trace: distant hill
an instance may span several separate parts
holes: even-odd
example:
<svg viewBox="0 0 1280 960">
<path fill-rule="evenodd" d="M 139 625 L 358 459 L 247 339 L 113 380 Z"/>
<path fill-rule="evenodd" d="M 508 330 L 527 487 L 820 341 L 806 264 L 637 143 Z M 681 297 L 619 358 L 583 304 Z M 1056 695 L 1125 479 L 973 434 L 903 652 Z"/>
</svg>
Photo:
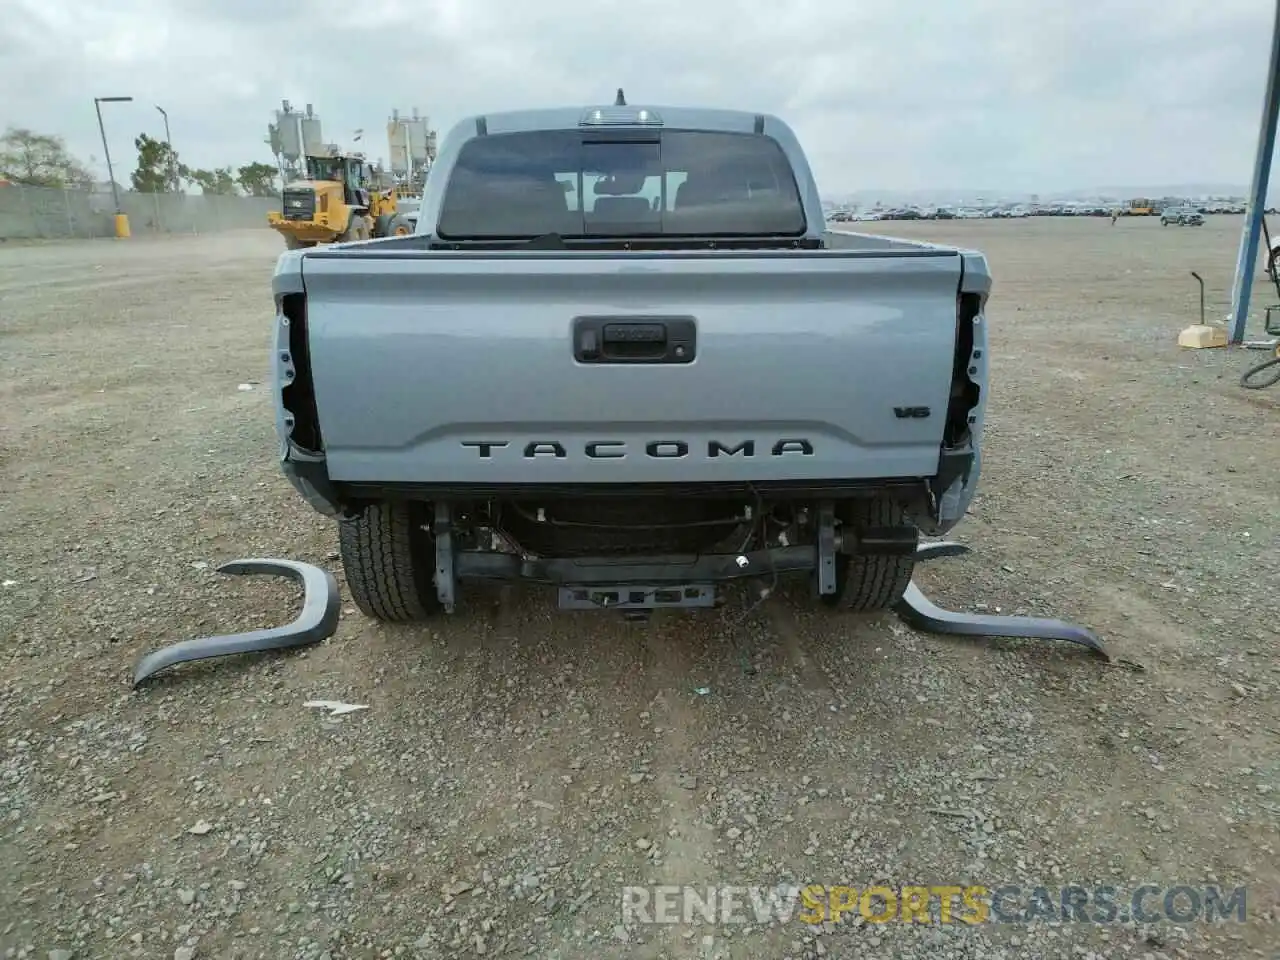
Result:
<svg viewBox="0 0 1280 960">
<path fill-rule="evenodd" d="M 1080 190 L 1069 191 L 1061 196 L 1066 199 L 1083 199 L 1096 196 L 1137 197 L 1161 197 L 1165 196 L 1200 197 L 1204 196 L 1221 197 L 1245 197 L 1248 193 L 1248 185 L 1201 182 L 1193 182 L 1184 184 L 1136 186 L 1102 186 Z"/>
<path fill-rule="evenodd" d="M 1205 182 L 1184 184 L 1133 186 L 1112 185 L 1056 191 L 1048 190 L 1037 193 L 1011 192 L 997 188 L 987 189 L 922 189 L 910 191 L 890 191 L 862 190 L 849 193 L 832 193 L 823 198 L 835 204 L 867 206 L 878 203 L 888 206 L 905 206 L 954 205 L 979 202 L 1000 203 L 1030 203 L 1035 197 L 1042 201 L 1057 200 L 1089 200 L 1103 198 L 1122 200 L 1139 197 L 1227 197 L 1244 198 L 1249 190 L 1246 185 Z M 1273 206 L 1280 197 L 1280 186 L 1269 195 L 1268 206 Z"/>
</svg>

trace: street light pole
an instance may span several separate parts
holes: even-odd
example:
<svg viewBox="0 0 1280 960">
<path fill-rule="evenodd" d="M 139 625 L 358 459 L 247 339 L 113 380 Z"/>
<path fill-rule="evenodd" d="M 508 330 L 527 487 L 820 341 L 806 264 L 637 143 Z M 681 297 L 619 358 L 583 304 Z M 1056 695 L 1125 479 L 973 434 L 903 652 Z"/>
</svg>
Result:
<svg viewBox="0 0 1280 960">
<path fill-rule="evenodd" d="M 167 112 L 161 107 L 156 105 L 157 112 L 160 112 L 164 120 L 164 124 L 166 135 L 166 142 L 168 149 L 167 165 L 168 179 L 171 187 L 176 194 L 177 190 L 177 181 L 176 170 L 174 162 L 175 156 L 173 151 Z"/>
<path fill-rule="evenodd" d="M 122 212 L 118 191 L 118 186 L 115 180 L 109 149 L 101 112 L 100 104 L 104 102 L 131 102 L 133 97 L 94 97 L 96 112 L 112 189 L 113 199 L 116 214 L 121 216 Z"/>
</svg>

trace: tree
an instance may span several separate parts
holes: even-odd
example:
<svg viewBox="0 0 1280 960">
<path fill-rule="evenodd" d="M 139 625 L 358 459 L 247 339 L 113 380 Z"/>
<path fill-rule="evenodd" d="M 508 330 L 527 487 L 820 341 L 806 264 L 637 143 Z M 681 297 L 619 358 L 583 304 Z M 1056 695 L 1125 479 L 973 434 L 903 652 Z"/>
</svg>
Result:
<svg viewBox="0 0 1280 960">
<path fill-rule="evenodd" d="M 176 192 L 178 188 L 175 173 L 180 166 L 176 153 L 165 142 L 154 139 L 144 133 L 136 138 L 135 142 L 138 158 L 137 167 L 131 176 L 132 187 L 135 191 L 145 193 L 163 193 Z"/>
<path fill-rule="evenodd" d="M 256 162 L 244 165 L 237 170 L 236 181 L 246 193 L 252 197 L 274 197 L 276 192 L 275 180 L 279 173 L 272 164 L 261 164 Z"/>
<path fill-rule="evenodd" d="M 277 169 L 272 165 L 254 162 L 238 168 L 237 182 L 244 191 L 251 196 L 258 197 L 273 197 L 277 191 L 276 185 Z"/>
<path fill-rule="evenodd" d="M 93 184 L 93 177 L 88 168 L 70 154 L 62 138 L 54 135 L 39 134 L 27 128 L 9 127 L 0 139 L 0 176 L 20 184 L 58 188 L 88 189 Z"/>
<path fill-rule="evenodd" d="M 179 175 L 185 180 L 200 187 L 203 193 L 219 195 L 236 195 L 237 191 L 235 178 L 231 167 L 209 170 L 192 168 L 184 166 L 179 167 Z"/>
</svg>

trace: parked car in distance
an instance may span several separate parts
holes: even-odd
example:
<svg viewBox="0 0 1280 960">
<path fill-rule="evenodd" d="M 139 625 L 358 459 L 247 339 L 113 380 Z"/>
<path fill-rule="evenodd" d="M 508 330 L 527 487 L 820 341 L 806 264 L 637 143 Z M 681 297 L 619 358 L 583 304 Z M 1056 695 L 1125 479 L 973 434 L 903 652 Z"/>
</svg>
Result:
<svg viewBox="0 0 1280 960">
<path fill-rule="evenodd" d="M 1197 209 L 1185 206 L 1165 209 L 1161 214 L 1162 227 L 1170 224 L 1198 226 L 1204 224 L 1204 217 Z"/>
</svg>

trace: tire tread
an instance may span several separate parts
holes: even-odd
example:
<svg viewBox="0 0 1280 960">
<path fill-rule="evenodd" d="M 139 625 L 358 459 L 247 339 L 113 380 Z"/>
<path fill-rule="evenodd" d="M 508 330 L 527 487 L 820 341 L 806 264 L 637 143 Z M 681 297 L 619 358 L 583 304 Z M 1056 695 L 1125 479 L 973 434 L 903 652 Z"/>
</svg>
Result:
<svg viewBox="0 0 1280 960">
<path fill-rule="evenodd" d="M 339 541 L 340 553 L 353 602 L 367 616 L 387 622 L 411 622 L 426 619 L 433 605 L 426 597 L 425 584 L 431 584 L 430 567 L 425 568 L 420 549 L 415 549 L 415 529 L 413 511 L 408 503 L 366 505 L 356 516 L 340 519 Z"/>
<path fill-rule="evenodd" d="M 915 565 L 915 556 L 875 555 L 854 555 L 839 557 L 837 574 L 839 586 L 837 606 L 856 612 L 876 612 L 891 608 L 901 599 L 911 580 Z M 891 500 L 877 499 L 856 503 L 844 522 L 855 526 L 872 527 L 894 527 L 907 525 L 901 506 Z"/>
</svg>

